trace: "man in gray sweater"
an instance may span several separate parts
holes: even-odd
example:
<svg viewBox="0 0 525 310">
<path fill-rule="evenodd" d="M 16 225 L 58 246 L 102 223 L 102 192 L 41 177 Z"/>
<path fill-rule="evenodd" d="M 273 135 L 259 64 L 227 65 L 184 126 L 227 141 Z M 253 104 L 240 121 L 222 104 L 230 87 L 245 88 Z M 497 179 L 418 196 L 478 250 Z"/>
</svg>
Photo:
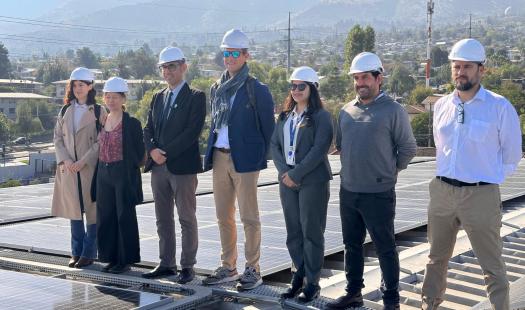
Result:
<svg viewBox="0 0 525 310">
<path fill-rule="evenodd" d="M 340 212 L 342 224 L 343 240 L 345 247 L 345 270 L 347 281 L 346 294 L 327 305 L 327 309 L 345 309 L 349 307 L 359 307 L 363 305 L 361 290 L 364 286 L 363 273 L 364 267 L 363 244 L 368 230 L 377 252 L 382 273 L 381 287 L 384 309 L 399 309 L 399 261 L 395 243 L 394 228 L 395 206 L 396 201 L 395 188 L 398 171 L 405 169 L 416 153 L 416 142 L 414 138 L 407 113 L 402 106 L 381 91 L 383 67 L 379 57 L 373 53 L 365 52 L 354 57 L 350 70 L 353 79 L 357 98 L 344 106 L 339 116 L 339 120 L 336 145 L 341 155 L 341 165 Z"/>
</svg>

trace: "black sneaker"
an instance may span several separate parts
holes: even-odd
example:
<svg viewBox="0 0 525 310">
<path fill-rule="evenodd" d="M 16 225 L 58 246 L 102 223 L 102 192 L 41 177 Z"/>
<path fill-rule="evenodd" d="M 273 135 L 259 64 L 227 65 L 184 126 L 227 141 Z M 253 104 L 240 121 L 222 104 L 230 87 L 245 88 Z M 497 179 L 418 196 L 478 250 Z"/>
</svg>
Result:
<svg viewBox="0 0 525 310">
<path fill-rule="evenodd" d="M 335 301 L 327 303 L 325 306 L 325 309 L 333 310 L 338 309 L 344 309 L 352 307 L 354 308 L 358 307 L 362 307 L 364 305 L 363 301 L 363 297 L 360 291 L 359 292 L 353 293 L 348 293 L 336 299 Z"/>
<path fill-rule="evenodd" d="M 228 282 L 235 281 L 239 279 L 239 275 L 236 269 L 231 270 L 225 267 L 221 266 L 216 269 L 213 274 L 209 276 L 202 280 L 202 284 L 205 285 L 213 285 Z"/>
<path fill-rule="evenodd" d="M 245 271 L 244 272 L 240 277 L 240 279 L 239 283 L 237 283 L 236 287 L 238 291 L 250 290 L 255 288 L 259 286 L 263 283 L 263 281 L 259 272 L 257 272 L 255 268 L 251 267 L 246 267 Z"/>
<path fill-rule="evenodd" d="M 193 268 L 182 268 L 181 272 L 179 274 L 177 279 L 177 283 L 182 284 L 184 284 L 190 282 L 194 279 L 195 273 Z"/>
<path fill-rule="evenodd" d="M 109 263 L 102 268 L 102 272 L 107 272 L 105 273 L 109 272 L 109 270 L 117 265 L 117 263 L 113 262 L 111 262 Z"/>
<path fill-rule="evenodd" d="M 303 289 L 301 293 L 299 294 L 298 299 L 299 302 L 304 303 L 310 302 L 315 299 L 318 298 L 320 293 L 320 289 L 319 285 L 315 284 L 307 284 Z"/>
<path fill-rule="evenodd" d="M 118 264 L 110 269 L 109 268 L 109 272 L 115 274 L 120 274 L 128 271 L 131 269 L 129 264 Z"/>
</svg>

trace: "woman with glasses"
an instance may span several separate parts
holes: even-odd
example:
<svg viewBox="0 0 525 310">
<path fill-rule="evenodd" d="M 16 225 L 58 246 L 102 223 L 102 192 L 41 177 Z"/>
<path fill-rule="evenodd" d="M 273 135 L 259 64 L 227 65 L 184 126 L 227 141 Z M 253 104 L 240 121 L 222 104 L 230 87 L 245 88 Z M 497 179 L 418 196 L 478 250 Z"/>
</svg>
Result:
<svg viewBox="0 0 525 310">
<path fill-rule="evenodd" d="M 283 111 L 279 116 L 271 141 L 272 157 L 279 174 L 280 196 L 284 214 L 287 232 L 287 247 L 292 260 L 295 271 L 292 277 L 291 286 L 281 297 L 286 298 L 293 298 L 297 296 L 300 302 L 307 302 L 311 301 L 319 296 L 320 288 L 318 283 L 324 256 L 324 234 L 329 196 L 329 182 L 332 178 L 331 171 L 327 156 L 333 137 L 333 127 L 330 113 L 324 109 L 317 89 L 319 78 L 313 69 L 305 66 L 297 68 L 291 75 L 290 93 L 284 102 Z"/>
<path fill-rule="evenodd" d="M 99 261 L 108 263 L 102 271 L 118 274 L 130 270 L 130 264 L 140 262 L 139 235 L 135 206 L 143 200 L 143 196 L 140 167 L 145 160 L 145 150 L 143 139 L 142 127 L 140 121 L 125 112 L 126 92 L 128 92 L 128 86 L 126 80 L 118 77 L 112 77 L 106 81 L 103 90 L 103 98 L 109 112 L 104 126 L 99 134 L 99 160 L 96 184 L 97 212 L 97 226 Z"/>
<path fill-rule="evenodd" d="M 72 71 L 66 90 L 63 106 L 58 116 L 54 131 L 54 142 L 57 164 L 52 205 L 52 215 L 59 217 L 70 219 L 72 256 L 68 264 L 69 267 L 81 268 L 91 265 L 97 256 L 96 238 L 96 206 L 91 191 L 92 183 L 96 169 L 98 150 L 97 134 L 106 115 L 105 109 L 96 104 L 95 98 L 96 94 L 94 87 L 94 74 L 89 69 L 80 67 Z"/>
</svg>

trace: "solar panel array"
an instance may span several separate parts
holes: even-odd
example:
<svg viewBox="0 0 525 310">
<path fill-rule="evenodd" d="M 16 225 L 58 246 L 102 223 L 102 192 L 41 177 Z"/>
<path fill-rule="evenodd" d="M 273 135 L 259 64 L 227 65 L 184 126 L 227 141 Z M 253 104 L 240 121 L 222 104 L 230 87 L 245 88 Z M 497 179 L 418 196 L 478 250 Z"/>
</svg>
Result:
<svg viewBox="0 0 525 310">
<path fill-rule="evenodd" d="M 259 187 L 259 206 L 262 225 L 261 273 L 265 275 L 288 268 L 291 264 L 285 243 L 286 232 L 282 210 L 279 198 L 278 185 Z M 397 188 L 397 201 L 395 225 L 396 233 L 412 229 L 427 223 L 428 183 L 434 177 L 435 162 L 424 162 L 410 165 L 408 169 L 400 173 Z M 18 224 L 0 226 L 0 245 L 8 245 L 20 248 L 30 248 L 44 252 L 70 254 L 70 236 L 69 221 L 58 218 L 45 219 Z M 219 265 L 220 253 L 220 245 L 219 232 L 216 220 L 213 194 L 197 196 L 197 214 L 199 229 L 199 248 L 196 267 L 200 272 L 209 273 Z M 143 262 L 154 264 L 158 263 L 158 240 L 155 223 L 154 204 L 148 203 L 137 207 L 140 235 L 141 255 Z M 343 250 L 339 212 L 339 191 L 340 179 L 336 176 L 331 183 L 331 195 L 329 204 L 325 237 L 325 254 L 331 254 Z M 502 187 L 502 195 L 504 200 L 525 194 L 525 163 L 521 162 L 519 171 Z M 242 225 L 237 211 L 238 251 L 238 268 L 244 269 L 244 237 Z M 177 219 L 177 252 L 180 256 L 180 226 Z"/>
</svg>

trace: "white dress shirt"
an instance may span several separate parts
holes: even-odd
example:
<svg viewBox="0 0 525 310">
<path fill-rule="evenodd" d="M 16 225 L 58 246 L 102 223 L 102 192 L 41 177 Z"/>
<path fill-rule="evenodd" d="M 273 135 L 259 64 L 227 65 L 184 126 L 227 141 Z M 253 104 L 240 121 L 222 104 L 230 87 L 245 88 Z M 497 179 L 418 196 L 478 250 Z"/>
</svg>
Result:
<svg viewBox="0 0 525 310">
<path fill-rule="evenodd" d="M 498 184 L 503 183 L 504 179 L 515 170 L 522 156 L 521 130 L 518 116 L 515 109 L 507 99 L 495 93 L 481 87 L 472 99 L 464 103 L 464 123 L 458 122 L 458 106 L 462 104 L 457 91 L 439 99 L 435 104 L 433 123 L 433 131 L 436 148 L 437 176 L 442 176 L 470 183 L 483 182 Z"/>
<path fill-rule="evenodd" d="M 73 127 L 75 132 L 77 132 L 79 128 L 80 122 L 84 114 L 84 113 L 88 111 L 88 107 L 87 104 L 80 104 L 76 101 L 75 100 L 74 107 L 74 118 Z"/>
<path fill-rule="evenodd" d="M 289 115 L 284 125 L 283 130 L 284 139 L 283 140 L 283 148 L 284 156 L 286 159 L 286 164 L 294 166 L 295 164 L 295 152 L 297 144 L 297 140 L 299 129 L 303 120 L 304 113 L 307 112 L 305 108 L 301 113 L 297 113 L 297 106 Z"/>
</svg>

